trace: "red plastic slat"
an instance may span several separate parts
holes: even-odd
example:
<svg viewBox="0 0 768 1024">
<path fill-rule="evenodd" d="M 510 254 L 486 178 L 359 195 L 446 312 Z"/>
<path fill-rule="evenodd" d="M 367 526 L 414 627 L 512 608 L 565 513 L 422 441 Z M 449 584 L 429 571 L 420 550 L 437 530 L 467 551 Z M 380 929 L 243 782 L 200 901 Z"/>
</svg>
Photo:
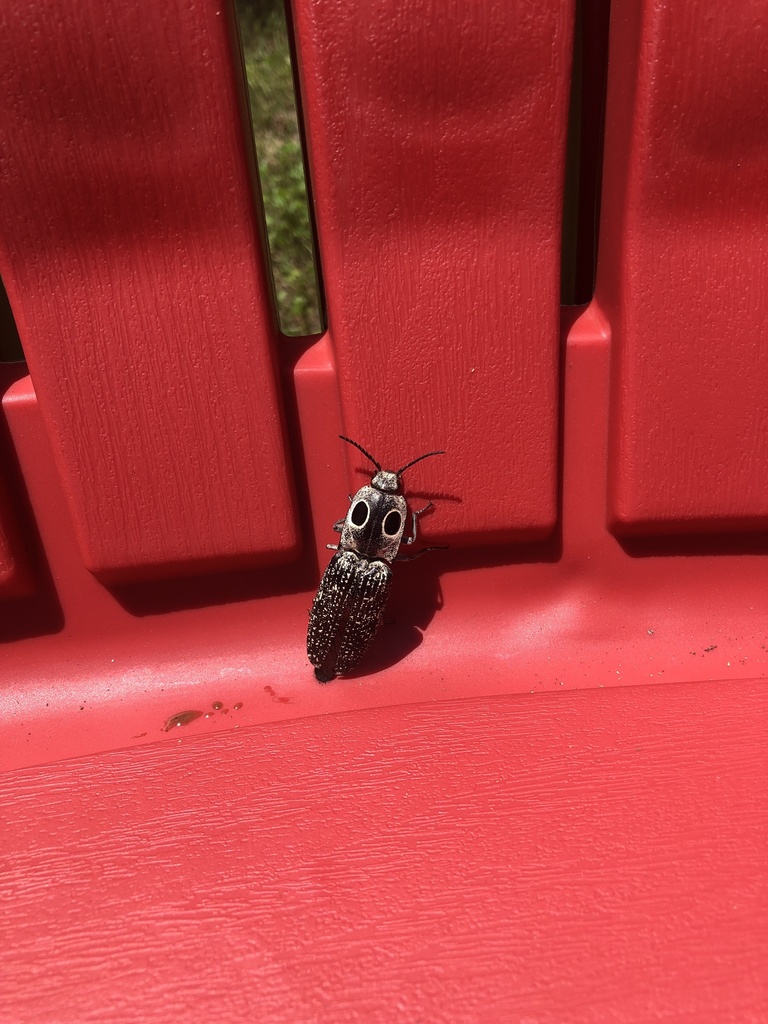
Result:
<svg viewBox="0 0 768 1024">
<path fill-rule="evenodd" d="M 598 300 L 610 312 L 615 348 L 613 388 L 610 514 L 615 527 L 630 533 L 764 528 L 768 521 L 768 349 L 763 340 L 768 313 L 765 267 L 768 257 L 768 148 L 765 143 L 765 112 L 768 107 L 768 10 L 760 4 L 720 4 L 703 20 L 694 5 L 648 0 L 640 4 L 615 4 L 612 11 L 603 210 Z"/>
<path fill-rule="evenodd" d="M 0 97 L 5 145 L 0 181 L 0 267 L 18 323 L 31 373 L 65 484 L 85 564 L 107 581 L 290 558 L 297 543 L 271 348 L 274 330 L 252 199 L 249 146 L 243 129 L 228 24 L 216 0 L 130 5 L 114 0 L 63 5 L 56 0 L 43 0 L 4 9 L 1 30 L 6 56 L 0 69 Z"/>
<path fill-rule="evenodd" d="M 345 429 L 391 469 L 431 448 L 446 448 L 449 456 L 413 470 L 420 490 L 448 492 L 455 498 L 424 526 L 466 540 L 521 539 L 549 533 L 556 519 L 558 312 L 561 211 L 572 26 L 572 7 L 552 0 L 440 6 L 428 14 L 421 3 L 379 0 L 350 4 L 297 0 L 295 14 L 301 81 L 331 337 L 335 349 Z"/>
<path fill-rule="evenodd" d="M 75 1024 L 88 1020 L 174 1024 L 205 1021 L 274 1024 L 540 1021 L 549 1024 L 634 1024 L 651 1020 L 727 1024 L 764 1020 L 768 991 L 764 950 L 768 897 L 765 733 L 768 691 L 759 681 L 636 687 L 455 701 L 327 715 L 9 774 L 0 780 L 4 900 L 0 905 L 3 952 L 0 1004 L 13 1022 Z"/>
</svg>

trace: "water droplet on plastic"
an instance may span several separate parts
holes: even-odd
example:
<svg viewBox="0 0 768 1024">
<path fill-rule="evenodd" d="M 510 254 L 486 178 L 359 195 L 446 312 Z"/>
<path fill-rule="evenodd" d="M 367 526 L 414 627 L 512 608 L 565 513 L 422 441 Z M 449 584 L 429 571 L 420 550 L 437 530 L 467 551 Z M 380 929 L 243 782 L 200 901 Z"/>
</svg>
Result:
<svg viewBox="0 0 768 1024">
<path fill-rule="evenodd" d="M 164 728 L 165 733 L 173 729 L 187 725 L 203 715 L 203 711 L 191 710 L 172 715 L 166 722 Z"/>
</svg>

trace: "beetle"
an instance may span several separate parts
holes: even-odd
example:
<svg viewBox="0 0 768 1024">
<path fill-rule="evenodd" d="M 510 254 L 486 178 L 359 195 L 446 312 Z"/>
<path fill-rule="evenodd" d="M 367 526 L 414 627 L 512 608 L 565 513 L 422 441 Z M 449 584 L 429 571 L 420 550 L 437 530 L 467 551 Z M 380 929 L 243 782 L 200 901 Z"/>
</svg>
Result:
<svg viewBox="0 0 768 1024">
<path fill-rule="evenodd" d="M 418 534 L 417 518 L 434 506 L 431 501 L 423 508 L 411 511 L 411 536 L 403 538 L 408 511 L 407 503 L 401 492 L 401 476 L 409 468 L 426 458 L 446 453 L 442 451 L 427 452 L 396 471 L 385 470 L 361 445 L 341 434 L 339 438 L 357 448 L 377 469 L 369 485 L 362 486 L 351 499 L 346 518 L 335 523 L 333 529 L 341 535 L 338 545 L 326 545 L 336 552 L 325 571 L 311 609 L 307 639 L 307 652 L 318 682 L 325 683 L 353 668 L 364 654 L 380 625 L 392 583 L 392 563 L 396 560 L 413 560 L 435 547 L 424 548 L 412 555 L 399 555 L 400 544 L 414 544 Z"/>
</svg>

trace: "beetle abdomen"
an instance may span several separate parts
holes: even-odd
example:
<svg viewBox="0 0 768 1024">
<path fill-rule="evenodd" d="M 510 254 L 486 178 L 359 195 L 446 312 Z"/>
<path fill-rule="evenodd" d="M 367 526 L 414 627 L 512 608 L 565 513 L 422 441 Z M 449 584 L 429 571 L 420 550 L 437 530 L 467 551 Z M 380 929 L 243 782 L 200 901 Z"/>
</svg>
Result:
<svg viewBox="0 0 768 1024">
<path fill-rule="evenodd" d="M 323 683 L 350 670 L 364 654 L 379 627 L 391 586 L 392 572 L 387 564 L 379 560 L 369 561 L 350 551 L 341 551 L 334 556 L 325 571 L 311 610 L 307 641 L 307 651 L 310 662 L 314 665 L 316 678 Z"/>
</svg>

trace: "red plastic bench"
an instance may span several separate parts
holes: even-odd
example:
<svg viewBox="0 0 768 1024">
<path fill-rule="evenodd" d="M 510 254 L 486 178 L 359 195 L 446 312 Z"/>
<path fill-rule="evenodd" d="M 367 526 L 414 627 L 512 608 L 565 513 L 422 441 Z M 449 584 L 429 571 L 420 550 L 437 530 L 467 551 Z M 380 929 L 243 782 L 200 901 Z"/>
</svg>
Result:
<svg viewBox="0 0 768 1024">
<path fill-rule="evenodd" d="M 560 308 L 561 244 L 569 102 L 590 138 L 600 133 L 600 68 L 585 65 L 582 111 L 571 88 L 574 6 L 551 0 L 454 4 L 296 0 L 292 17 L 329 330 L 319 339 L 282 339 L 275 328 L 231 13 L 212 0 L 165 4 L 36 0 L 2 14 L 0 264 L 28 364 L 2 367 L 6 432 L 0 439 L 0 823 L 2 866 L 0 1018 L 15 1022 L 180 1021 L 764 1021 L 768 769 L 765 761 L 768 546 L 767 152 L 768 20 L 754 5 L 722 5 L 705 14 L 679 2 L 613 0 L 596 295 L 587 308 Z M 336 439 L 343 431 L 393 468 L 434 447 L 449 454 L 413 467 L 407 493 L 437 506 L 422 524 L 425 541 L 451 548 L 400 567 L 380 638 L 353 677 L 318 686 L 305 655 L 306 616 L 349 492 L 368 477 L 363 458 Z M 580 53 L 598 52 L 606 5 L 584 3 Z"/>
</svg>

